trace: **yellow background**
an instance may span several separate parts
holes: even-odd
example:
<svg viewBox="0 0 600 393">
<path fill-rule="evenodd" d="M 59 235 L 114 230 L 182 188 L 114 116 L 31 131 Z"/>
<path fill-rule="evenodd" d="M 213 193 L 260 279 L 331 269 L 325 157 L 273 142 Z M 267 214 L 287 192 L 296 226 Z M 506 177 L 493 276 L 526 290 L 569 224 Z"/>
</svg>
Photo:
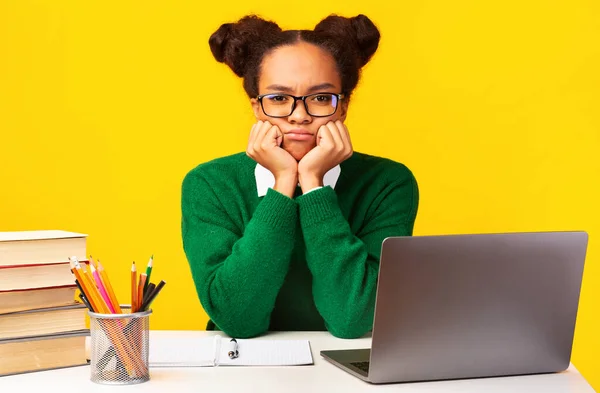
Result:
<svg viewBox="0 0 600 393">
<path fill-rule="evenodd" d="M 574 348 L 574 363 L 593 385 L 600 390 L 600 310 L 600 241 L 600 185 L 600 2 L 593 0 L 418 1 L 398 3 L 306 0 L 293 4 L 270 0 L 214 2 L 202 7 L 198 1 L 0 1 L 0 230 L 62 229 L 89 233 L 89 252 L 104 262 L 122 299 L 126 300 L 129 268 L 133 259 L 144 266 L 151 254 L 155 255 L 154 279 L 168 282 L 154 306 L 153 329 L 203 329 L 207 320 L 195 293 L 180 241 L 180 184 L 185 173 L 200 162 L 243 150 L 253 118 L 239 78 L 212 58 L 207 43 L 209 35 L 222 23 L 252 12 L 277 20 L 283 28 L 310 28 L 333 11 L 348 16 L 364 12 L 379 25 L 382 35 L 380 49 L 364 71 L 347 119 L 355 149 L 400 160 L 413 170 L 420 184 L 421 203 L 414 234 L 426 234 L 587 229 L 590 241 Z"/>
</svg>

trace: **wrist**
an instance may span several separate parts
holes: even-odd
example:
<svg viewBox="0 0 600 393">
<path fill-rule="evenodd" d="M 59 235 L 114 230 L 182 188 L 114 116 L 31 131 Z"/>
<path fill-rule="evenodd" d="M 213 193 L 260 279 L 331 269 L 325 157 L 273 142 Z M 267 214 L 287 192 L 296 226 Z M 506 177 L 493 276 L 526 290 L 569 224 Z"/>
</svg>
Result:
<svg viewBox="0 0 600 393">
<path fill-rule="evenodd" d="M 314 174 L 304 174 L 304 175 L 300 173 L 298 177 L 299 182 L 303 193 L 305 193 L 315 188 L 323 186 L 323 176 L 319 176 Z"/>
<path fill-rule="evenodd" d="M 296 173 L 286 173 L 276 176 L 275 177 L 275 183 L 273 189 L 291 198 L 293 198 L 298 181 L 298 177 Z"/>
</svg>

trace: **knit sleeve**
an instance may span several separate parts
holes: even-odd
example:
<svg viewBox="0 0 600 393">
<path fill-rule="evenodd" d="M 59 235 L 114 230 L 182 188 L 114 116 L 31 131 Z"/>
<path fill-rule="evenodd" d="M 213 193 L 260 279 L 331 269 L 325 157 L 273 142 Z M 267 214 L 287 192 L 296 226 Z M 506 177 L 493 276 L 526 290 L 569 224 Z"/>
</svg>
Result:
<svg viewBox="0 0 600 393">
<path fill-rule="evenodd" d="M 358 233 L 354 234 L 340 209 L 335 191 L 328 186 L 297 198 L 300 215 L 300 223 L 306 243 L 306 254 L 308 266 L 313 276 L 313 294 L 318 311 L 324 319 L 327 329 L 335 336 L 345 338 L 357 338 L 372 330 L 379 261 L 382 241 L 387 237 L 412 235 L 418 202 L 418 191 L 416 182 L 409 171 L 409 176 L 405 176 L 386 186 L 371 204 L 374 208 Z"/>
<path fill-rule="evenodd" d="M 260 202 L 245 229 L 242 233 L 207 181 L 198 172 L 190 172 L 185 178 L 182 185 L 182 237 L 184 249 L 201 304 L 216 326 L 230 336 L 241 337 L 251 337 L 267 332 L 275 301 L 289 268 L 298 217 L 297 205 L 295 201 L 271 189 Z"/>
</svg>

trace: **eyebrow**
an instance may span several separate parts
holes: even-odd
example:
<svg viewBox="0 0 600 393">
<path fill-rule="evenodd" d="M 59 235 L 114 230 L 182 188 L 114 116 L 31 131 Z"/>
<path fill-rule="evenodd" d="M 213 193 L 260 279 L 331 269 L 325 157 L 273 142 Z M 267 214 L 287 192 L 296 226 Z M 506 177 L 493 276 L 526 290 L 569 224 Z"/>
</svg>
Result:
<svg viewBox="0 0 600 393">
<path fill-rule="evenodd" d="M 266 90 L 273 91 L 288 93 L 292 93 L 293 91 L 294 90 L 290 87 L 282 85 L 274 84 L 266 87 Z M 334 89 L 335 87 L 333 84 L 329 83 L 324 83 L 316 85 L 315 85 L 311 87 L 307 90 L 307 93 L 316 92 L 321 90 L 330 89 Z"/>
</svg>

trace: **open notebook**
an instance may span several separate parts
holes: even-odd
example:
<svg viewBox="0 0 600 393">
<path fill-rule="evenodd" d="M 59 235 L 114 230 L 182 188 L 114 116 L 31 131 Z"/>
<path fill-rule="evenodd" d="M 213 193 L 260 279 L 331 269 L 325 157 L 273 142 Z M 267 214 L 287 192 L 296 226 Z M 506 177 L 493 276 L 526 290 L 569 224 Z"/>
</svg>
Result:
<svg viewBox="0 0 600 393">
<path fill-rule="evenodd" d="M 237 339 L 238 358 L 231 359 L 228 355 L 229 351 L 235 349 L 235 344 L 230 342 L 230 338 L 218 335 L 204 338 L 173 337 L 167 338 L 153 338 L 150 344 L 149 357 L 149 367 L 188 367 L 241 366 L 278 366 L 313 365 L 313 360 L 309 340 L 268 340 L 260 338 L 248 339 Z"/>
</svg>

